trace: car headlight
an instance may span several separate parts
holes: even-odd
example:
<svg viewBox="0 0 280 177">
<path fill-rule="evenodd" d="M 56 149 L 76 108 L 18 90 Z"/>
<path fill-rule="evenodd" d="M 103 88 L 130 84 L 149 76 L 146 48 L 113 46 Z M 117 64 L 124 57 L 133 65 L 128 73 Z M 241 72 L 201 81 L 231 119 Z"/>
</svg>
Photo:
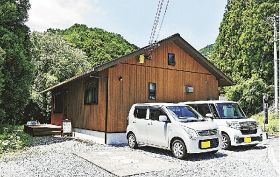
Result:
<svg viewBox="0 0 280 177">
<path fill-rule="evenodd" d="M 196 131 L 192 129 L 188 128 L 184 128 L 184 129 L 189 136 L 189 138 L 193 140 L 197 139 L 198 136 Z"/>
<path fill-rule="evenodd" d="M 240 126 L 239 122 L 234 122 L 236 121 L 232 122 L 226 122 L 228 126 L 235 129 L 240 130 L 241 126 Z"/>
</svg>

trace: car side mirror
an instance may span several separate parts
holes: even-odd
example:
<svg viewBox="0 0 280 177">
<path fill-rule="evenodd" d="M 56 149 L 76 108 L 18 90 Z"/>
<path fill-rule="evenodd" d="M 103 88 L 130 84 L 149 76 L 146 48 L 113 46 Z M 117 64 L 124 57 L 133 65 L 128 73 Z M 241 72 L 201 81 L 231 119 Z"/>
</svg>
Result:
<svg viewBox="0 0 280 177">
<path fill-rule="evenodd" d="M 213 119 L 214 117 L 212 113 L 207 113 L 205 116 L 205 117 Z"/>
<path fill-rule="evenodd" d="M 168 119 L 166 115 L 160 115 L 159 117 L 159 121 L 162 122 L 168 122 Z"/>
</svg>

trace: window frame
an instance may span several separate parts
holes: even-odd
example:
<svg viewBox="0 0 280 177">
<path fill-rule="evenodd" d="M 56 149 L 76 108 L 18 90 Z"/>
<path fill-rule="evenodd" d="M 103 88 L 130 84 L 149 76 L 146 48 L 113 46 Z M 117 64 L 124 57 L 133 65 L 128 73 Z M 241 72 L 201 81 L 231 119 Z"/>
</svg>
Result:
<svg viewBox="0 0 280 177">
<path fill-rule="evenodd" d="M 148 99 L 151 100 L 156 100 L 156 94 L 157 96 L 156 91 L 157 93 L 157 87 L 155 82 L 149 82 L 148 85 Z M 151 88 L 150 85 L 153 84 L 154 84 L 154 88 L 156 89 L 152 90 L 149 88 Z"/>
<path fill-rule="evenodd" d="M 99 79 L 97 78 L 92 78 L 94 79 L 89 82 L 87 82 L 84 90 L 84 104 L 87 105 L 91 105 L 98 104 L 99 95 L 98 97 L 99 91 Z M 91 92 L 92 96 L 91 100 L 88 100 L 88 96 Z"/>
<path fill-rule="evenodd" d="M 168 65 L 175 66 L 176 64 L 176 57 L 175 53 L 170 53 L 172 52 L 168 53 L 167 57 L 168 63 Z M 172 57 L 174 58 L 171 58 Z"/>
</svg>

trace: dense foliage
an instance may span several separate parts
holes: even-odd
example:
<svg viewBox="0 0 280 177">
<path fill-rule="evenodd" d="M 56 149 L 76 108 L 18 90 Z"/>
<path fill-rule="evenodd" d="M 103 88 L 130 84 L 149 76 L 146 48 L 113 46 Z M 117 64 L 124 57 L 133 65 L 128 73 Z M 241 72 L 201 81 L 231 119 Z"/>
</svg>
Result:
<svg viewBox="0 0 280 177">
<path fill-rule="evenodd" d="M 30 7 L 29 0 L 0 0 L 0 48 L 2 48 L 0 52 L 0 62 L 2 62 L 1 66 L 0 79 L 0 125 L 3 123 L 14 123 L 18 122 L 23 118 L 23 114 L 24 108 L 27 103 L 29 96 L 29 92 L 32 79 L 32 66 L 30 62 L 31 58 L 29 48 L 30 50 L 29 35 L 29 28 L 24 24 L 28 17 L 28 10 Z"/>
<path fill-rule="evenodd" d="M 205 47 L 199 50 L 199 52 L 205 56 L 207 58 L 211 60 L 212 60 L 212 57 L 214 49 L 214 44 L 209 44 L 211 45 L 208 45 Z"/>
<path fill-rule="evenodd" d="M 260 125 L 262 129 L 263 131 L 264 129 L 267 133 L 272 134 L 278 136 L 279 136 L 279 121 L 278 114 L 274 111 L 269 111 L 268 118 L 268 124 L 264 126 L 264 113 L 262 112 L 252 116 L 251 118 L 255 119 Z"/>
<path fill-rule="evenodd" d="M 265 83 L 263 79 L 262 79 L 256 76 L 258 75 L 253 75 L 252 78 L 248 79 L 244 82 L 240 82 L 234 86 L 225 88 L 226 95 L 227 97 L 232 99 L 233 100 L 238 100 L 240 104 L 240 105 L 247 114 L 250 115 L 253 113 L 257 113 L 262 111 L 263 107 L 262 106 L 262 99 L 263 93 L 270 93 L 272 89 L 271 86 L 269 86 Z"/>
<path fill-rule="evenodd" d="M 3 67 L 4 57 L 5 53 L 3 49 L 0 47 L 0 97 L 1 98 L 2 92 L 4 84 L 4 76 L 2 71 Z M 4 116 L 4 109 L 1 107 L 0 108 L 0 117 Z M 1 99 L 0 99 L 0 105 L 1 105 L 1 101 L 2 103 Z M 1 121 L 1 117 L 0 119 Z"/>
<path fill-rule="evenodd" d="M 235 81 L 236 85 L 225 89 L 226 96 L 231 100 L 239 101 L 248 114 L 253 114 L 260 110 L 262 97 L 262 92 L 272 94 L 271 86 L 273 83 L 273 44 L 272 46 L 273 30 L 272 23 L 268 21 L 268 17 L 271 17 L 278 12 L 278 0 L 249 0 L 245 1 L 241 0 L 229 0 L 224 15 L 220 28 L 220 31 L 215 43 L 213 49 L 208 47 L 202 50 L 218 67 Z M 251 104 L 250 108 L 246 107 Z"/>
<path fill-rule="evenodd" d="M 2 125 L 1 125 L 0 128 L 0 156 L 5 152 L 9 152 L 21 149 L 31 144 L 31 137 L 25 133 L 23 131 L 23 126 Z"/>
<path fill-rule="evenodd" d="M 115 33 L 108 32 L 102 29 L 98 28 L 90 28 L 85 25 L 76 24 L 71 27 L 65 30 L 51 29 L 47 30 L 62 35 L 66 41 L 70 42 L 73 46 L 82 50 L 86 53 L 92 66 L 101 64 L 105 62 L 109 61 L 126 54 L 130 53 L 137 48 L 136 46 L 131 44 L 127 41 L 120 35 Z"/>
<path fill-rule="evenodd" d="M 91 64 L 87 61 L 88 59 L 84 52 L 79 49 L 73 47 L 60 36 L 49 32 L 39 33 L 41 32 L 32 32 L 31 37 L 32 49 L 31 47 L 32 62 L 34 65 L 34 80 L 32 85 L 31 96 L 31 100 L 26 109 L 25 114 L 27 119 L 35 119 L 43 122 L 43 118 L 49 117 L 51 101 L 49 93 L 40 93 L 40 92 L 69 78 L 81 73 L 90 68 Z"/>
</svg>

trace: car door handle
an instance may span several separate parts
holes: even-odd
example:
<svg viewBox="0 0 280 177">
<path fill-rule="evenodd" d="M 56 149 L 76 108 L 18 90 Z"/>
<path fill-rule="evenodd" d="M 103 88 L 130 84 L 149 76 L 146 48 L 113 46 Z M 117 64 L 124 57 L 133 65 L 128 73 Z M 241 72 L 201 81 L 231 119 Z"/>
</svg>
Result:
<svg viewBox="0 0 280 177">
<path fill-rule="evenodd" d="M 132 121 L 132 123 L 136 123 L 136 121 Z"/>
<path fill-rule="evenodd" d="M 148 125 L 152 125 L 152 123 L 148 123 Z"/>
</svg>

